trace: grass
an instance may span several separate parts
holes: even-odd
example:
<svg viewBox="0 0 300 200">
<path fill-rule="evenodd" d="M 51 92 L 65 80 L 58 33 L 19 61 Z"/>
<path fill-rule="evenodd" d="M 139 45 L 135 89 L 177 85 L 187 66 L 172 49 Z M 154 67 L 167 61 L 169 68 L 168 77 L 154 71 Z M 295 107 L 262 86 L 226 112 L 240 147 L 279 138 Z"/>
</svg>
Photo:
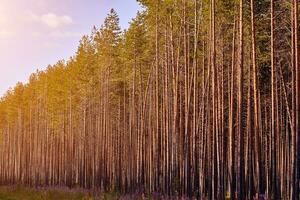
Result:
<svg viewBox="0 0 300 200">
<path fill-rule="evenodd" d="M 56 189 L 32 189 L 21 187 L 8 187 L 2 186 L 4 187 L 0 187 L 0 200 L 94 200 L 94 198 L 88 197 L 90 196 L 82 192 L 70 191 L 64 191 Z"/>
<path fill-rule="evenodd" d="M 144 200 L 139 194 L 133 195 L 129 195 L 121 196 L 116 192 L 112 192 L 102 193 L 98 192 L 92 193 L 88 191 L 77 189 L 57 188 L 40 188 L 36 189 L 19 186 L 0 186 L 0 200 Z M 146 199 L 157 200 L 154 198 L 148 198 Z"/>
<path fill-rule="evenodd" d="M 117 192 L 108 192 L 106 193 L 86 191 L 81 189 L 77 189 L 59 188 L 61 187 L 53 188 L 40 188 L 36 189 L 19 186 L 0 186 L 0 200 L 152 200 L 175 199 L 187 199 L 185 198 L 165 198 L 159 194 L 155 194 L 147 195 L 147 197 L 142 197 L 142 193 L 138 193 L 129 195 L 121 195 Z"/>
</svg>

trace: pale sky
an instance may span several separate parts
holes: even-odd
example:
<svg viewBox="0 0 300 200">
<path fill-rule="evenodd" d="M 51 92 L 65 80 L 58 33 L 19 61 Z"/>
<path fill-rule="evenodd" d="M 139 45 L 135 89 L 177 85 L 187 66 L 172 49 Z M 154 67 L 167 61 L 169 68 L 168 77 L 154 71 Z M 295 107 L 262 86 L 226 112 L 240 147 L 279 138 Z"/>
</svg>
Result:
<svg viewBox="0 0 300 200">
<path fill-rule="evenodd" d="M 46 68 L 48 64 L 54 64 L 59 60 L 63 59 L 67 60 L 70 56 L 74 55 L 79 43 L 80 38 L 85 34 L 89 34 L 93 26 L 100 27 L 110 9 L 113 8 L 118 12 L 120 19 L 120 24 L 123 29 L 128 27 L 128 23 L 136 14 L 140 7 L 135 0 L 0 0 L 0 97 L 10 88 L 14 86 L 17 82 L 27 82 L 30 75 L 38 69 L 42 70 Z"/>
</svg>

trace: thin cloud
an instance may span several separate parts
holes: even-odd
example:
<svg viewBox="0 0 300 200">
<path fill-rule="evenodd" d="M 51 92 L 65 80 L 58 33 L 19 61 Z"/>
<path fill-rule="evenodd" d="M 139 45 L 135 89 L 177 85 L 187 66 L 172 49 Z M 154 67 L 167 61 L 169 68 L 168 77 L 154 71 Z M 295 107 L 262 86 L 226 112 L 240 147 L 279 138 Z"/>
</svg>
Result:
<svg viewBox="0 0 300 200">
<path fill-rule="evenodd" d="M 51 37 L 58 38 L 69 38 L 76 37 L 74 38 L 82 36 L 83 34 L 79 32 L 63 31 L 54 31 L 49 34 Z"/>
<path fill-rule="evenodd" d="M 30 16 L 33 21 L 43 24 L 48 27 L 53 28 L 57 28 L 70 25 L 73 24 L 73 20 L 70 16 L 66 15 L 61 15 L 61 16 L 54 13 L 49 13 L 41 15 L 38 15 L 31 13 Z"/>
<path fill-rule="evenodd" d="M 2 24 L 6 23 L 6 17 L 5 17 L 0 14 L 0 25 L 4 25 Z"/>
<path fill-rule="evenodd" d="M 33 31 L 31 34 L 32 36 L 37 38 L 38 37 L 42 36 L 42 33 L 37 31 Z"/>
<path fill-rule="evenodd" d="M 46 48 L 53 49 L 54 48 L 55 49 L 62 48 L 62 45 L 60 43 L 50 42 L 46 42 L 42 44 L 44 45 L 43 46 Z"/>
<path fill-rule="evenodd" d="M 0 28 L 0 39 L 7 39 L 15 36 L 15 32 L 8 30 L 3 29 L 1 30 Z"/>
<path fill-rule="evenodd" d="M 44 32 L 35 31 L 31 32 L 31 36 L 37 38 L 44 36 L 45 37 L 54 39 L 65 38 L 79 38 L 85 34 L 81 32 L 64 31 L 58 30 L 54 30 L 56 31 L 48 32 Z"/>
</svg>

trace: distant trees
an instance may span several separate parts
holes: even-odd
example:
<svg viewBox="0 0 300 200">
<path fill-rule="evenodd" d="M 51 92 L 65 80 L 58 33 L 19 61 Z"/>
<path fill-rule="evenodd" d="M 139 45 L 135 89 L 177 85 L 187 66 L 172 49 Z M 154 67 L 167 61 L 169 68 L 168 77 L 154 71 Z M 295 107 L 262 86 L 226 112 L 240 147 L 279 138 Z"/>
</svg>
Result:
<svg viewBox="0 0 300 200">
<path fill-rule="evenodd" d="M 213 199 L 250 199 L 258 195 L 265 195 L 270 199 L 299 199 L 300 158 L 299 115 L 299 43 L 298 0 L 260 1 L 179 0 L 157 1 L 139 0 L 145 11 L 139 12 L 126 31 L 120 31 L 118 14 L 112 9 L 99 29 L 94 27 L 91 34 L 82 38 L 75 56 L 66 61 L 61 61 L 43 71 L 32 74 L 27 84 L 18 84 L 3 97 L 0 102 L 0 184 L 24 184 L 32 186 L 65 185 L 71 187 L 98 188 L 126 192 L 142 189 L 146 192 L 156 191 L 171 195 L 185 195 Z"/>
</svg>

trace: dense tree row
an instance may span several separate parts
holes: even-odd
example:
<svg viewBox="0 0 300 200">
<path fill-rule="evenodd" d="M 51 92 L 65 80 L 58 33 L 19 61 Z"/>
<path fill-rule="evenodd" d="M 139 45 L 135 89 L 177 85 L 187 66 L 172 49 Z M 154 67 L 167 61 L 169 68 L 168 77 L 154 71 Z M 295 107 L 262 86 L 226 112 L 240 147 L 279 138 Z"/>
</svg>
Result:
<svg viewBox="0 0 300 200">
<path fill-rule="evenodd" d="M 91 35 L 82 38 L 76 55 L 67 61 L 61 61 L 45 70 L 32 74 L 28 84 L 18 84 L 0 100 L 0 184 L 23 184 L 33 186 L 62 186 L 92 188 L 130 192 L 140 189 L 150 192 L 156 191 L 171 195 L 177 194 L 212 199 L 250 199 L 259 194 L 275 199 L 299 199 L 300 160 L 299 47 L 298 0 L 237 0 L 139 0 L 145 9 L 133 19 L 128 30 L 121 31 L 117 14 L 112 10 L 101 27 L 93 29 Z"/>
</svg>

